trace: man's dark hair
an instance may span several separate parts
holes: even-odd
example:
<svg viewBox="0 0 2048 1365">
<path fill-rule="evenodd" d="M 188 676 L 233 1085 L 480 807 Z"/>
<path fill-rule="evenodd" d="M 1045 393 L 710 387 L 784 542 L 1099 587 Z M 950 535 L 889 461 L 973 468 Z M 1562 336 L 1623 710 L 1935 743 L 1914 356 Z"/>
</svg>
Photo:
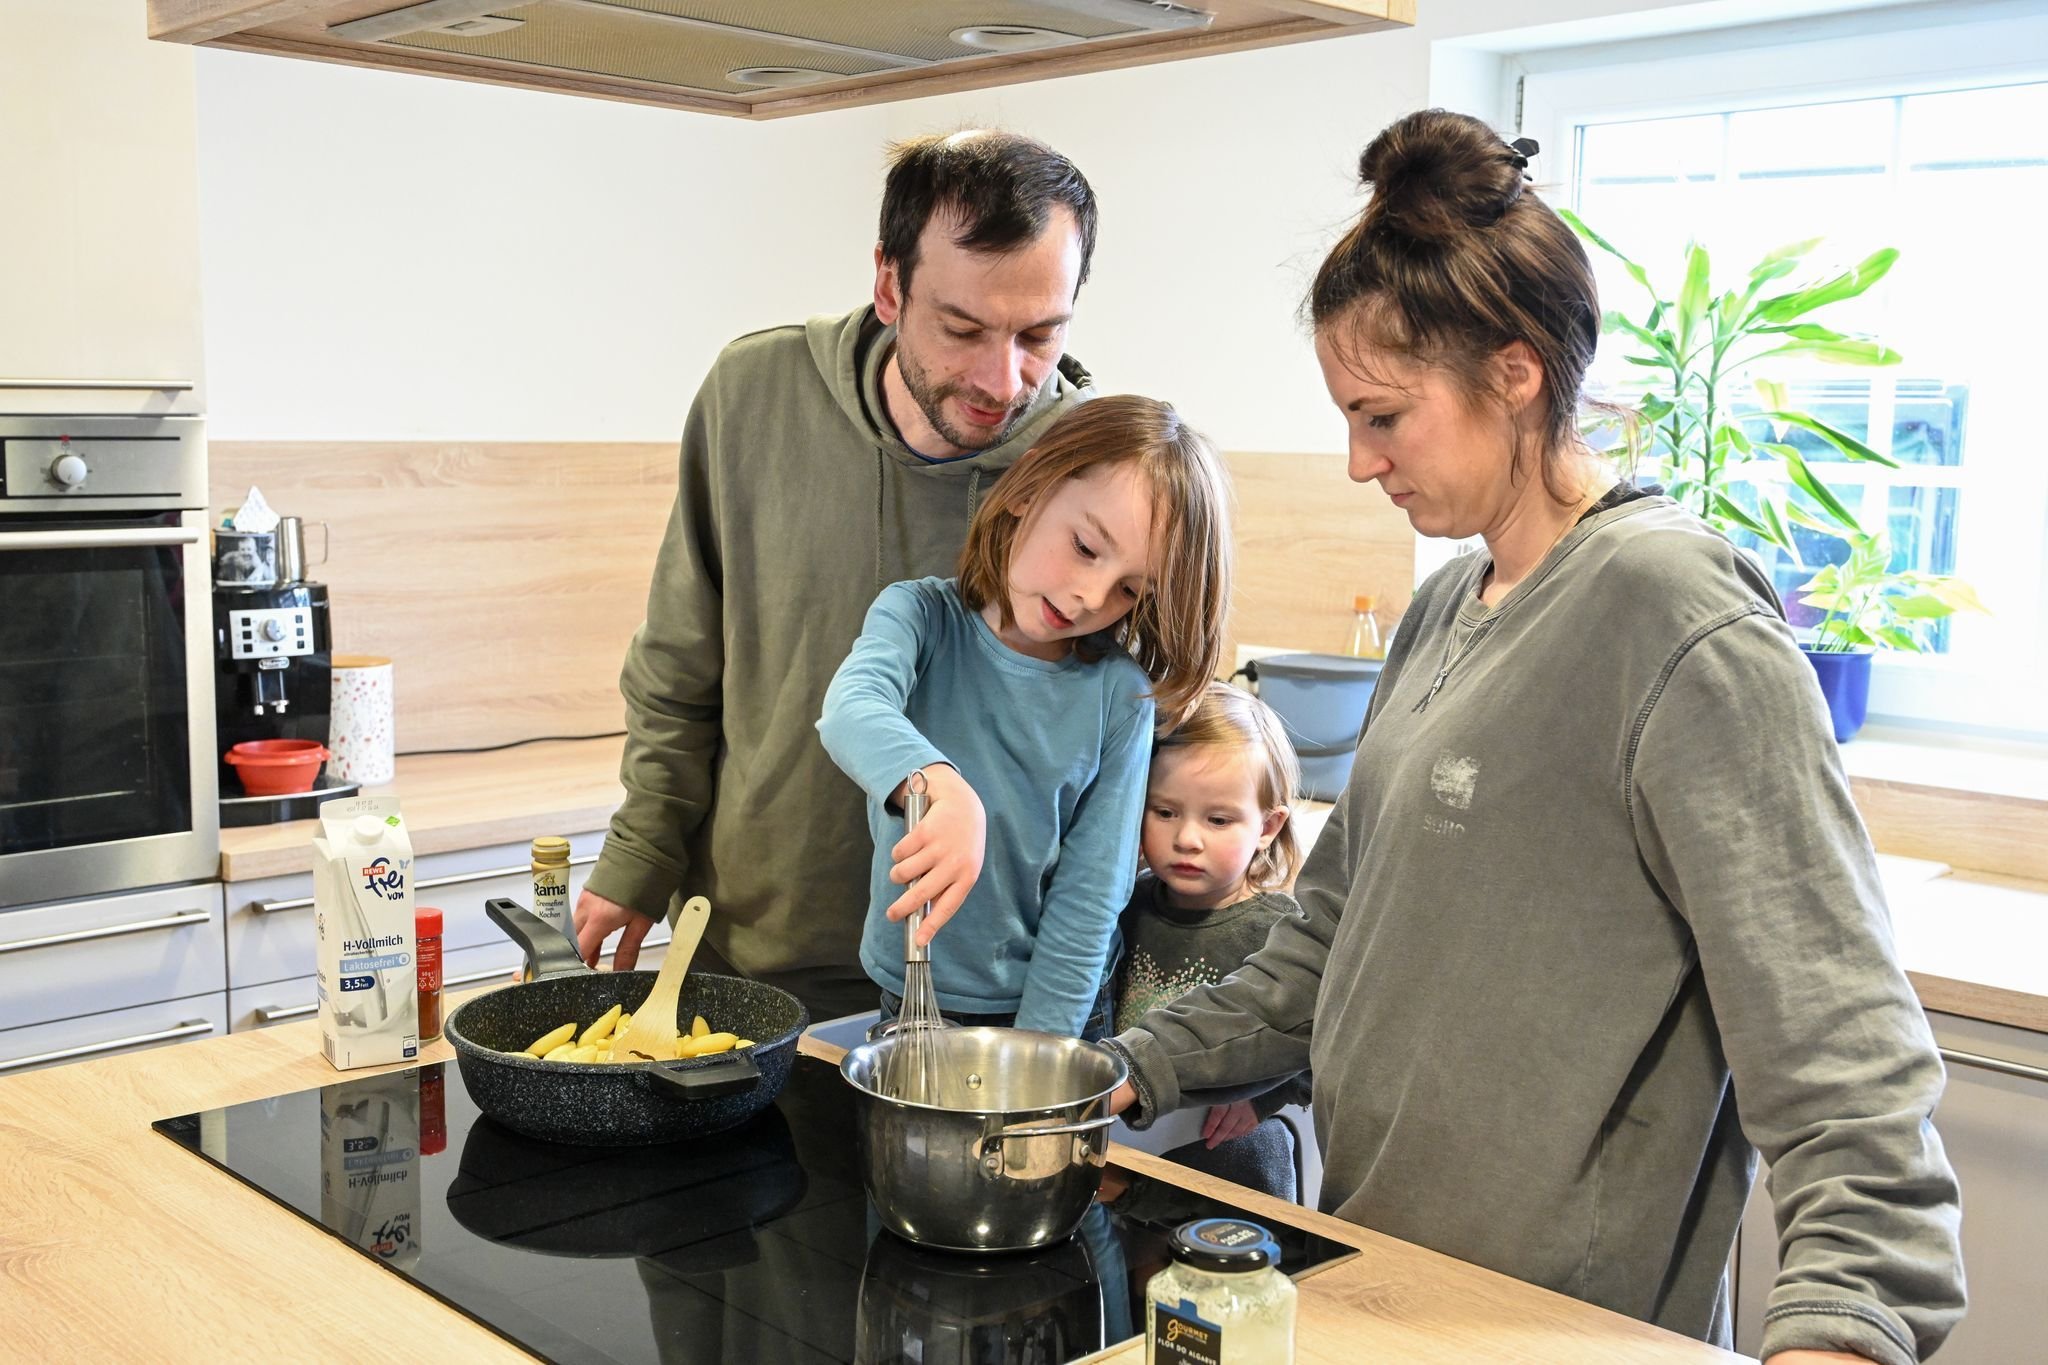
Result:
<svg viewBox="0 0 2048 1365">
<path fill-rule="evenodd" d="M 952 240 L 963 249 L 1001 255 L 1024 246 L 1044 233 L 1055 205 L 1071 209 L 1079 231 L 1081 262 L 1077 288 L 1087 280 L 1098 225 L 1095 194 L 1079 170 L 1064 156 L 1036 140 L 1001 130 L 975 130 L 913 139 L 892 145 L 880 216 L 880 243 L 884 260 L 897 264 L 900 285 L 907 298 L 917 260 L 921 232 L 936 211 L 956 212 L 962 227 Z"/>
</svg>

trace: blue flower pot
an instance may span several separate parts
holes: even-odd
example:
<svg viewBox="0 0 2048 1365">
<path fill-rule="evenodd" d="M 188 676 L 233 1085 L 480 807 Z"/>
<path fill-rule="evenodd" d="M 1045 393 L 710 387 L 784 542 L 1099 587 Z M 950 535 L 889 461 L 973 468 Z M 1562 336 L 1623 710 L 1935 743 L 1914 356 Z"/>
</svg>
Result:
<svg viewBox="0 0 2048 1365">
<path fill-rule="evenodd" d="M 1814 669 L 1831 715 L 1835 737 L 1838 742 L 1847 741 L 1859 731 L 1866 719 L 1873 652 L 1868 650 L 1846 652 L 1809 650 L 1803 650 Z"/>
</svg>

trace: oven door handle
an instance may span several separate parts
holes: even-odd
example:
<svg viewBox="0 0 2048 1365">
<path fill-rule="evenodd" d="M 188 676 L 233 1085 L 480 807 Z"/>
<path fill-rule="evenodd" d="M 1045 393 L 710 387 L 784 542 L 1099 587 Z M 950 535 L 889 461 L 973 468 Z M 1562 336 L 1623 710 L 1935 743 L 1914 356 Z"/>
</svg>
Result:
<svg viewBox="0 0 2048 1365">
<path fill-rule="evenodd" d="M 165 547 L 198 544 L 205 532 L 200 529 L 163 528 L 44 531 L 0 531 L 0 551 L 17 550 L 25 551 L 141 547 Z"/>
</svg>

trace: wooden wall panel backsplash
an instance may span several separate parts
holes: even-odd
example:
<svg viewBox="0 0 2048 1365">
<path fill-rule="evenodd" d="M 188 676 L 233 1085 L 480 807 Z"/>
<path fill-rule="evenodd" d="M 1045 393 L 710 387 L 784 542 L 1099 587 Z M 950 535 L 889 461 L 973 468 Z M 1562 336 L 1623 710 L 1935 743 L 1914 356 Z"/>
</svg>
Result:
<svg viewBox="0 0 2048 1365">
<path fill-rule="evenodd" d="M 393 657 L 398 749 L 472 747 L 543 735 L 608 732 L 624 724 L 616 682 L 625 646 L 643 618 L 648 581 L 676 486 L 676 447 L 667 443 L 217 442 L 210 446 L 213 520 L 256 484 L 280 513 L 330 523 L 333 557 L 308 575 L 330 586 L 337 651 Z M 1404 517 L 1378 490 L 1349 483 L 1341 455 L 1260 454 L 1227 456 L 1237 490 L 1239 558 L 1229 660 L 1237 641 L 1334 653 L 1345 643 L 1354 593 L 1376 592 L 1388 624 L 1408 602 L 1415 542 Z M 320 528 L 309 524 L 308 559 L 319 554 Z"/>
<path fill-rule="evenodd" d="M 396 743 L 400 751 L 485 745 L 536 736 L 614 732 L 624 725 L 617 680 L 624 649 L 643 616 L 652 563 L 675 492 L 676 448 L 654 443 L 219 442 L 210 444 L 212 520 L 256 484 L 277 511 L 331 525 L 332 558 L 307 573 L 330 586 L 336 651 L 390 656 L 394 661 Z M 308 524 L 308 561 L 319 554 L 320 528 Z"/>
<path fill-rule="evenodd" d="M 1354 597 L 1361 593 L 1375 594 L 1383 633 L 1391 628 L 1413 593 L 1416 538 L 1405 516 L 1377 486 L 1359 486 L 1346 477 L 1344 456 L 1332 454 L 1233 453 L 1226 457 L 1238 498 L 1237 581 L 1225 660 L 1233 659 L 1237 643 L 1334 653 L 1348 642 Z"/>
</svg>

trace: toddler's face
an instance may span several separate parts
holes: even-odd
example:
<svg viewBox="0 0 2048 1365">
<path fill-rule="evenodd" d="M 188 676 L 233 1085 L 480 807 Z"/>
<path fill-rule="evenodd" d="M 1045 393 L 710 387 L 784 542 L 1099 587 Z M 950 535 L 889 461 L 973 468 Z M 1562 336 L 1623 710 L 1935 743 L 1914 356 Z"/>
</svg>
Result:
<svg viewBox="0 0 2048 1365">
<path fill-rule="evenodd" d="M 1270 844 L 1285 820 L 1285 811 L 1266 812 L 1259 807 L 1256 774 L 1246 748 L 1196 746 L 1162 751 L 1153 761 L 1140 844 L 1147 863 L 1166 889 L 1170 905 L 1187 909 L 1218 909 L 1247 897 L 1246 872 L 1254 856 Z"/>
</svg>

